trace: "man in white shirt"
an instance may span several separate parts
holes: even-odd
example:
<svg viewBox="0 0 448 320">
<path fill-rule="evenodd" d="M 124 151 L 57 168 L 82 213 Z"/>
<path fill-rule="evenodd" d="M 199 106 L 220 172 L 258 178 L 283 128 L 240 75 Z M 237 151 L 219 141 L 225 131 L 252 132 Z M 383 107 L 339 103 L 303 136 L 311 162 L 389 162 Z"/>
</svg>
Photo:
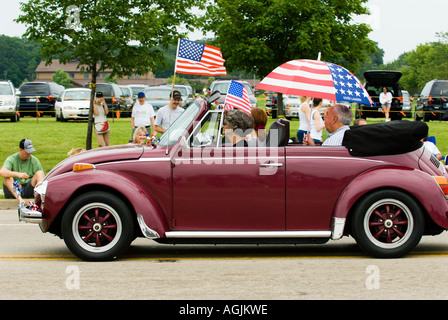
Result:
<svg viewBox="0 0 448 320">
<path fill-rule="evenodd" d="M 344 137 L 345 131 L 350 129 L 349 126 L 353 118 L 353 114 L 350 109 L 346 106 L 342 104 L 336 104 L 329 108 L 326 114 L 324 119 L 324 123 L 326 130 L 330 133 L 326 139 L 322 144 L 322 146 L 341 146 Z M 308 133 L 304 138 L 304 145 L 315 145 L 313 139 L 310 138 Z"/>
<path fill-rule="evenodd" d="M 144 93 L 140 92 L 137 97 L 137 100 L 133 107 L 131 117 L 132 133 L 132 137 L 134 132 L 137 127 L 145 127 L 148 133 L 152 136 L 152 130 L 154 127 L 155 122 L 154 121 L 155 113 L 152 105 L 146 102 L 146 97 Z"/>
<path fill-rule="evenodd" d="M 184 110 L 183 108 L 179 107 L 180 102 L 182 97 L 180 92 L 178 90 L 174 90 L 170 95 L 170 100 L 169 104 L 165 106 L 158 110 L 155 122 L 155 131 L 163 134 L 174 121 Z"/>
</svg>

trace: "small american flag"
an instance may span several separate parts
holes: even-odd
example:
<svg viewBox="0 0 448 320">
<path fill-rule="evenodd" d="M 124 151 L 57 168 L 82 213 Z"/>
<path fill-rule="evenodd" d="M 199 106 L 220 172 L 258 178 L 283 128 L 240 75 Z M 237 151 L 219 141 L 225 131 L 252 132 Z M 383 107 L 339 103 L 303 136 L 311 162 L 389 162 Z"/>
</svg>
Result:
<svg viewBox="0 0 448 320">
<path fill-rule="evenodd" d="M 223 58 L 219 48 L 196 42 L 184 39 L 179 39 L 175 69 L 175 73 L 193 74 L 200 75 L 226 75 L 226 69 L 224 65 L 225 60 Z"/>
<path fill-rule="evenodd" d="M 225 104 L 225 109 L 230 109 L 237 108 L 247 113 L 251 114 L 251 106 L 249 97 L 248 92 L 244 85 L 238 82 L 232 80 L 229 87 L 224 104 Z"/>
</svg>

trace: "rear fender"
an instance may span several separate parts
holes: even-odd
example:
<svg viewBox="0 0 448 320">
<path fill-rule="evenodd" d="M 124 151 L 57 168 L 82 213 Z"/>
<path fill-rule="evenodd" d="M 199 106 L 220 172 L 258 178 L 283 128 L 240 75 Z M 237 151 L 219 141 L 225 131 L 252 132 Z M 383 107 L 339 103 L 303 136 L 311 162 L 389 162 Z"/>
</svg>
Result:
<svg viewBox="0 0 448 320">
<path fill-rule="evenodd" d="M 444 229 L 448 229 L 448 202 L 435 181 L 431 176 L 424 172 L 407 168 L 380 168 L 367 171 L 359 175 L 348 184 L 341 194 L 336 204 L 334 212 L 334 218 L 339 218 L 346 219 L 350 211 L 359 199 L 364 195 L 377 189 L 391 188 L 396 189 L 400 189 L 414 197 L 435 223 Z"/>
<path fill-rule="evenodd" d="M 76 195 L 90 189 L 95 188 L 95 190 L 112 190 L 116 193 L 121 194 L 131 206 L 136 215 L 136 219 L 140 214 L 139 225 L 143 221 L 150 229 L 156 232 L 163 238 L 168 227 L 165 217 L 159 205 L 150 192 L 139 183 L 128 176 L 118 172 L 102 170 L 87 170 L 78 172 L 71 172 L 59 175 L 49 180 L 46 195 L 43 218 L 45 220 L 41 226 L 42 230 L 45 232 L 58 215 L 63 214 L 64 209 Z"/>
</svg>

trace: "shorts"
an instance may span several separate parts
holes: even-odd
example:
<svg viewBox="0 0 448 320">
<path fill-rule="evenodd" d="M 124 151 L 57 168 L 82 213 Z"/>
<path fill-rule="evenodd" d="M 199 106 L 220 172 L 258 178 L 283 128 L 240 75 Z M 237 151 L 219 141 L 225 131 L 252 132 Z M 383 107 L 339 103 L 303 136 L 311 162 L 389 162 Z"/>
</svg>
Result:
<svg viewBox="0 0 448 320">
<path fill-rule="evenodd" d="M 297 139 L 299 143 L 303 143 L 303 139 L 304 137 L 308 132 L 304 130 L 298 130 L 297 133 Z"/>
<path fill-rule="evenodd" d="M 381 107 L 391 107 L 391 104 L 389 103 L 384 103 L 386 104 L 382 104 Z"/>
<path fill-rule="evenodd" d="M 32 183 L 28 183 L 24 185 L 22 185 L 22 190 L 21 197 L 24 198 L 34 198 L 34 187 L 30 184 Z M 3 184 L 3 189 L 4 195 L 6 199 L 13 199 L 15 198 L 14 195 L 13 195 L 5 184 Z"/>
</svg>

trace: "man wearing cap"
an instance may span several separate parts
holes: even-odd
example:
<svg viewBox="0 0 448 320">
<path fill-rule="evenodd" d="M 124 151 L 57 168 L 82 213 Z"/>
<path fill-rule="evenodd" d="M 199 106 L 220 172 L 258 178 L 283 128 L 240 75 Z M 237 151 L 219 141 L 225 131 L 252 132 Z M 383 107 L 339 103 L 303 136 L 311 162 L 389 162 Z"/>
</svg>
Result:
<svg viewBox="0 0 448 320">
<path fill-rule="evenodd" d="M 174 90 L 170 95 L 170 100 L 169 104 L 159 109 L 156 117 L 155 124 L 155 131 L 163 134 L 174 121 L 184 110 L 183 108 L 179 107 L 180 102 L 182 97 L 180 92 L 178 90 Z"/>
<path fill-rule="evenodd" d="M 3 189 L 5 198 L 16 198 L 19 202 L 23 202 L 22 198 L 34 198 L 34 187 L 44 179 L 44 172 L 40 162 L 35 156 L 31 155 L 32 152 L 36 151 L 33 146 L 32 141 L 28 139 L 21 139 L 19 146 L 19 152 L 8 157 L 0 170 L 0 176 L 4 177 L 3 184 Z M 20 198 L 13 190 L 13 184 L 16 179 L 21 186 L 22 192 Z"/>
<path fill-rule="evenodd" d="M 151 136 L 154 126 L 154 119 L 155 113 L 152 105 L 146 101 L 146 97 L 144 92 L 139 92 L 137 96 L 137 100 L 133 107 L 131 116 L 132 134 L 133 137 L 134 132 L 137 127 L 145 127 L 147 131 Z"/>
</svg>

